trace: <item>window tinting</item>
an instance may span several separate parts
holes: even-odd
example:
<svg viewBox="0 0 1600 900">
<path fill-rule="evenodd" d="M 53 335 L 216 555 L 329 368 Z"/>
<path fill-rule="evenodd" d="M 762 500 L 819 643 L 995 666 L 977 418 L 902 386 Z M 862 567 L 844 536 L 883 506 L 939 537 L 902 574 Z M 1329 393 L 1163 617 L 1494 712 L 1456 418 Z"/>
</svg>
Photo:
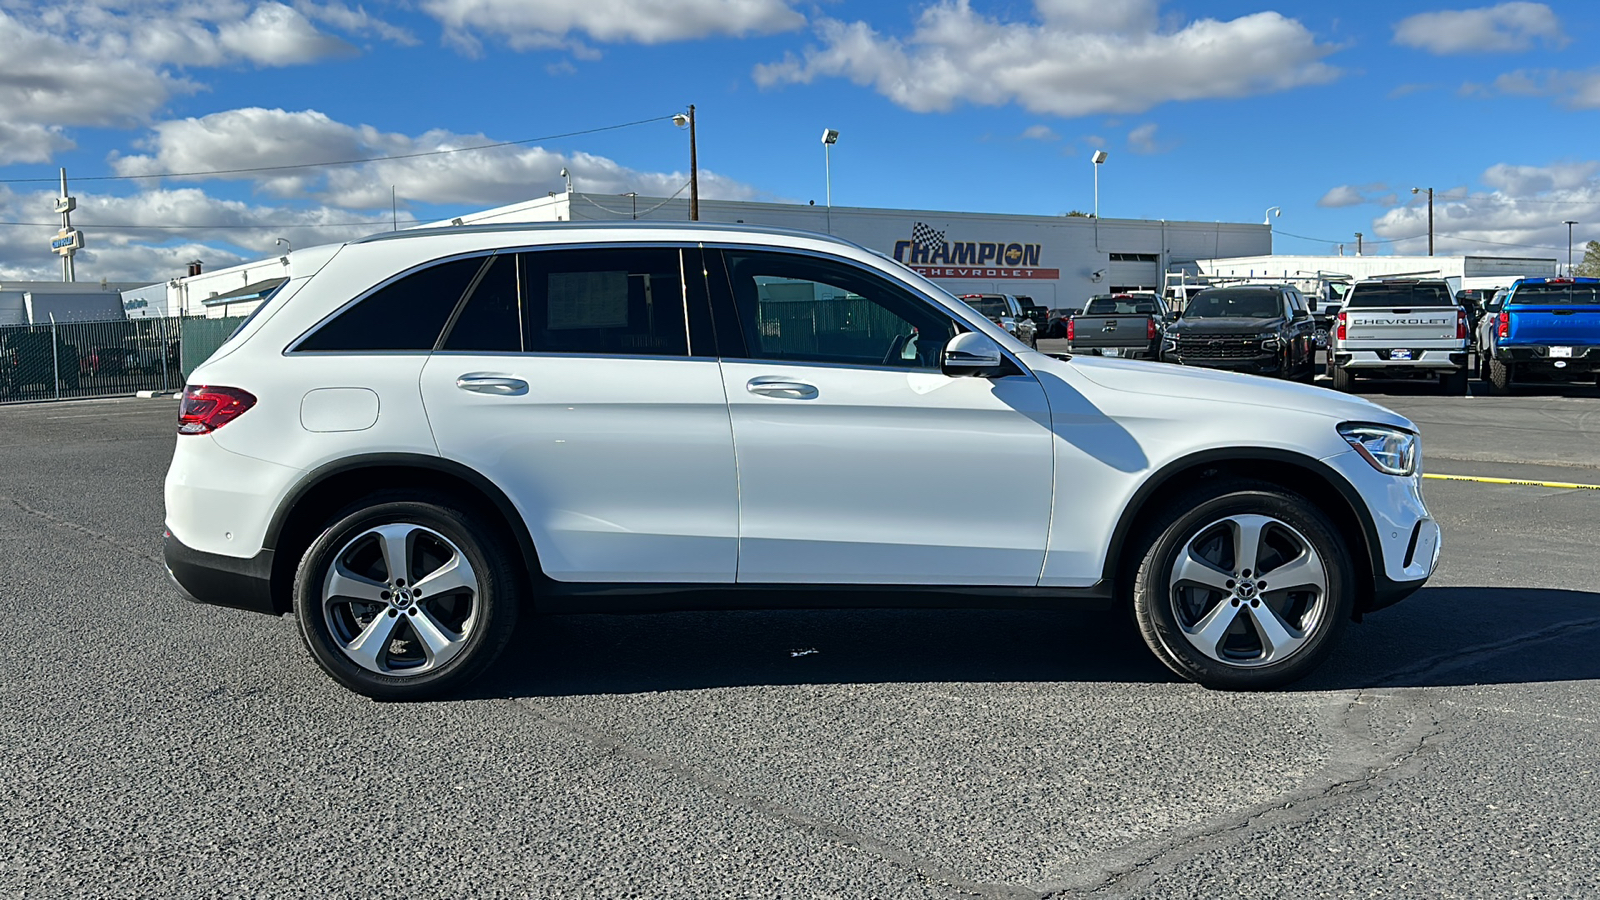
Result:
<svg viewBox="0 0 1600 900">
<path fill-rule="evenodd" d="M 445 323 L 485 260 L 481 256 L 437 264 L 411 273 L 377 290 L 325 323 L 298 344 L 297 351 L 432 351 Z"/>
<path fill-rule="evenodd" d="M 492 258 L 488 270 L 484 272 L 445 339 L 442 349 L 449 350 L 487 352 L 517 352 L 523 349 L 522 311 L 518 285 L 518 257 L 514 254 L 502 254 Z"/>
<path fill-rule="evenodd" d="M 1424 307 L 1455 306 L 1455 299 L 1444 282 L 1377 282 L 1354 285 L 1346 296 L 1346 307 L 1351 308 L 1392 307 Z"/>
<path fill-rule="evenodd" d="M 1283 315 L 1281 302 L 1277 291 L 1227 288 L 1201 291 L 1189 303 L 1183 314 L 1185 319 L 1239 317 L 1243 318 L 1272 319 Z"/>
<path fill-rule="evenodd" d="M 944 346 L 957 331 L 952 319 L 909 291 L 853 266 L 809 257 L 776 253 L 728 251 L 726 257 L 729 278 L 749 358 L 938 369 Z"/>
<path fill-rule="evenodd" d="M 686 356 L 689 352 L 686 328 L 684 278 L 680 251 L 675 248 L 615 248 L 607 249 L 527 251 L 519 255 L 525 349 L 530 352 L 652 356 Z"/>
<path fill-rule="evenodd" d="M 1543 283 L 1525 283 L 1516 288 L 1511 301 L 1516 304 L 1553 304 L 1600 305 L 1600 284 L 1592 283 L 1560 283 L 1547 282 Z"/>
</svg>

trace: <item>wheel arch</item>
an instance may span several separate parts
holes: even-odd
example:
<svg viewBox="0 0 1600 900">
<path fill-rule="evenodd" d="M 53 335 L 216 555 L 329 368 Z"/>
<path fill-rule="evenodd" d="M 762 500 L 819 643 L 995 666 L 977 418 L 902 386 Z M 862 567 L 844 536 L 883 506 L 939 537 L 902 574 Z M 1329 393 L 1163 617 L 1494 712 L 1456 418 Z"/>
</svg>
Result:
<svg viewBox="0 0 1600 900">
<path fill-rule="evenodd" d="M 313 470 L 296 484 L 271 518 L 263 545 L 274 552 L 270 584 L 273 606 L 279 614 L 291 611 L 294 573 L 304 549 L 316 538 L 317 530 L 335 511 L 359 498 L 384 489 L 436 490 L 459 496 L 489 515 L 515 540 L 523 558 L 529 583 L 543 577 L 535 546 L 524 519 L 504 491 L 480 473 L 460 463 L 438 457 L 407 453 L 378 453 L 345 458 Z"/>
<path fill-rule="evenodd" d="M 1165 508 L 1160 498 L 1166 486 L 1194 484 L 1200 479 L 1228 476 L 1268 482 L 1305 496 L 1328 515 L 1352 551 L 1352 561 L 1357 573 L 1354 617 L 1358 620 L 1374 607 L 1377 574 L 1384 572 L 1381 549 L 1374 521 L 1356 489 L 1326 464 L 1302 454 L 1270 448 L 1223 448 L 1187 455 L 1158 469 L 1138 487 L 1114 529 L 1101 576 L 1122 591 L 1130 586 L 1138 560 L 1124 558 L 1127 543 L 1142 525 Z"/>
</svg>

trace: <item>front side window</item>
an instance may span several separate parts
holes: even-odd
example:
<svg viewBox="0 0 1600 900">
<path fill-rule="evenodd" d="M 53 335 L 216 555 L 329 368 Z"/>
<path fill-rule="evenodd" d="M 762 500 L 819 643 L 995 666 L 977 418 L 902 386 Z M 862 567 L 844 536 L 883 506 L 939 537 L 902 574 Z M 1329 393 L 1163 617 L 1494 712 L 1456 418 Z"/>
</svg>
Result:
<svg viewBox="0 0 1600 900">
<path fill-rule="evenodd" d="M 681 251 L 677 247 L 532 250 L 498 255 L 473 292 L 440 347 L 445 351 L 520 352 L 596 355 L 688 356 L 689 348 L 684 291 L 685 277 Z"/>
<path fill-rule="evenodd" d="M 939 369 L 944 346 L 957 331 L 951 318 L 907 289 L 849 264 L 798 255 L 769 252 L 728 250 L 725 254 L 729 284 L 748 358 L 911 368 Z"/>
<path fill-rule="evenodd" d="M 447 320 L 486 261 L 482 256 L 434 264 L 405 275 L 379 288 L 324 323 L 295 346 L 296 351 L 432 351 Z"/>
</svg>

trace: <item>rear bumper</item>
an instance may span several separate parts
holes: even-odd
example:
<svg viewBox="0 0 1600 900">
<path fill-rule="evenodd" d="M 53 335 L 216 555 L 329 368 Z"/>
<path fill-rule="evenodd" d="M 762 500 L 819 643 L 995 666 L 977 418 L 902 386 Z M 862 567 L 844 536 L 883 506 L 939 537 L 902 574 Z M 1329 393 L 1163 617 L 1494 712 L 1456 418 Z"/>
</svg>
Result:
<svg viewBox="0 0 1600 900">
<path fill-rule="evenodd" d="M 1393 349 L 1354 350 L 1334 347 L 1332 351 L 1334 367 L 1356 370 L 1372 369 L 1399 372 L 1425 370 L 1432 372 L 1457 370 L 1466 368 L 1468 355 L 1465 348 L 1445 349 L 1412 349 L 1412 359 L 1395 359 Z"/>
<path fill-rule="evenodd" d="M 251 558 L 237 558 L 202 552 L 188 547 L 168 532 L 163 539 L 163 555 L 169 578 L 185 598 L 195 602 L 275 615 L 288 611 L 277 607 L 271 593 L 271 575 L 274 551 L 263 549 Z"/>
</svg>

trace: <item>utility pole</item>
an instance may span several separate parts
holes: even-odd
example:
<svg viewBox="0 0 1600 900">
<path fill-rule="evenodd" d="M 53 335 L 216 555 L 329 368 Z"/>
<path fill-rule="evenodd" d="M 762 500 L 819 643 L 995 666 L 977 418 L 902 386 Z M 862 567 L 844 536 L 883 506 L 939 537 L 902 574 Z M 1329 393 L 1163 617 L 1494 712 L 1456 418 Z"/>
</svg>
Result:
<svg viewBox="0 0 1600 900">
<path fill-rule="evenodd" d="M 1562 223 L 1567 225 L 1569 230 L 1568 251 L 1568 277 L 1572 277 L 1574 272 L 1573 261 L 1573 227 L 1579 222 L 1572 220 L 1567 220 Z"/>
<path fill-rule="evenodd" d="M 696 123 L 695 116 L 695 104 L 689 104 L 686 115 L 682 113 L 676 114 L 672 117 L 672 121 L 679 127 L 687 126 L 690 138 L 690 162 L 691 166 L 690 181 L 690 221 L 699 221 L 699 205 Z"/>
<path fill-rule="evenodd" d="M 1434 256 L 1435 248 L 1434 205 L 1434 188 L 1414 188 L 1410 191 L 1415 195 L 1425 190 L 1428 198 L 1428 236 L 1429 246 L 1428 253 L 1430 257 Z"/>
</svg>

